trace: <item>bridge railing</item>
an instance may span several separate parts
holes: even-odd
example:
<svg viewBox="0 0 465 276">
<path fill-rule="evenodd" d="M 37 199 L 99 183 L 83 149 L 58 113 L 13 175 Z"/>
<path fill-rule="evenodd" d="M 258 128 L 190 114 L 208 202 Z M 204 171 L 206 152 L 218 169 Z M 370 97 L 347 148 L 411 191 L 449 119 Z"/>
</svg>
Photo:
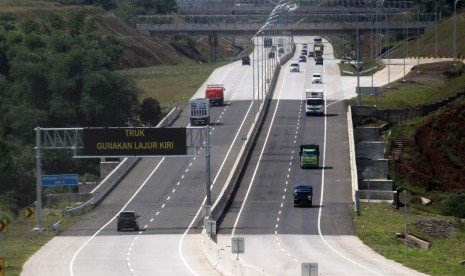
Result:
<svg viewBox="0 0 465 276">
<path fill-rule="evenodd" d="M 375 0 L 367 1 L 357 0 L 359 1 L 335 0 L 330 1 L 314 0 L 296 0 L 291 2 L 300 8 L 295 11 L 316 11 L 321 10 L 327 11 L 344 8 L 345 9 L 358 9 L 371 10 L 376 9 L 391 10 L 389 11 L 410 9 L 414 5 L 414 1 L 405 1 L 391 0 L 380 2 Z M 264 0 L 231 1 L 229 0 L 217 1 L 205 0 L 178 0 L 176 1 L 180 11 L 187 12 L 201 12 L 215 11 L 219 12 L 230 11 L 235 11 L 239 12 L 244 11 L 271 11 L 275 6 L 270 1 Z"/>
<path fill-rule="evenodd" d="M 354 14 L 349 13 L 345 14 L 318 14 L 296 15 L 287 15 L 276 19 L 275 26 L 291 24 L 297 24 L 301 22 L 328 23 L 348 23 L 365 22 L 388 21 L 402 21 L 408 24 L 415 22 L 429 22 L 434 21 L 434 13 L 428 13 L 409 14 L 410 18 L 406 21 L 402 16 L 404 14 L 394 13 L 372 13 Z M 137 24 L 152 25 L 181 24 L 241 24 L 254 22 L 263 24 L 268 21 L 269 15 L 142 15 L 137 17 Z"/>
<path fill-rule="evenodd" d="M 434 23 L 434 14 L 428 13 L 424 13 L 405 15 L 406 14 L 327 14 L 317 15 L 313 14 L 303 15 L 291 15 L 276 19 L 274 26 L 275 29 L 288 29 L 299 32 L 305 32 L 311 30 L 314 32 L 335 32 L 340 31 L 347 32 L 359 29 L 365 31 L 376 28 L 380 28 L 393 30 L 408 29 L 422 29 Z M 235 33 L 247 31 L 252 32 L 259 30 L 268 19 L 268 16 L 255 15 L 251 16 L 237 15 L 169 15 L 165 16 L 159 15 L 145 15 L 138 17 L 137 24 L 137 28 L 139 31 L 167 33 L 172 32 L 235 32 Z"/>
</svg>

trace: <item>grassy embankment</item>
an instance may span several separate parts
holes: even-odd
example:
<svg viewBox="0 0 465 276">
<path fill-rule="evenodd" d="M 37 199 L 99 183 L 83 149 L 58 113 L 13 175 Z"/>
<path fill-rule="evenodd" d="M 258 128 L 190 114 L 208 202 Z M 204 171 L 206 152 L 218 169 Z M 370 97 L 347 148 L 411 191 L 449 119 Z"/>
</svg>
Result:
<svg viewBox="0 0 465 276">
<path fill-rule="evenodd" d="M 364 243 L 386 258 L 391 259 L 417 270 L 430 275 L 465 275 L 465 265 L 459 264 L 465 260 L 465 229 L 464 222 L 459 222 L 458 219 L 436 215 L 440 212 L 432 206 L 427 207 L 420 204 L 412 204 L 412 213 L 407 216 L 394 209 L 387 203 L 362 203 L 360 216 L 354 215 L 354 223 L 357 234 Z M 391 88 L 382 87 L 380 95 L 363 95 L 362 104 L 372 106 L 376 104 L 378 108 L 407 108 L 435 102 L 448 97 L 465 88 L 465 74 L 452 78 L 448 78 L 438 69 L 439 65 L 421 65 L 419 75 L 416 68 L 406 75 L 407 82 L 400 81 L 391 84 Z M 414 222 L 427 217 L 455 221 L 457 227 L 448 238 L 432 236 L 414 225 Z M 447 43 L 452 38 L 451 27 L 451 20 L 447 19 L 438 25 L 439 40 L 438 47 L 438 56 L 450 56 L 451 43 Z M 403 233 L 405 224 L 407 222 L 407 232 L 430 242 L 430 249 L 421 249 L 417 247 L 406 247 L 403 241 L 396 238 L 395 232 Z M 434 36 L 434 28 L 430 28 L 420 40 L 420 56 L 434 57 L 433 49 L 435 49 Z M 403 131 L 410 131 L 412 136 L 415 132 L 414 127 L 416 121 L 426 120 L 419 118 L 409 123 L 410 127 Z M 448 72 L 459 72 L 464 65 L 458 61 L 458 67 L 449 66 Z M 416 54 L 416 41 L 411 41 L 409 47 L 411 53 Z M 348 104 L 356 105 L 356 99 L 348 100 Z M 393 58 L 401 58 L 401 54 Z M 420 77 L 426 82 L 420 82 Z M 461 17 L 458 21 L 464 20 Z M 396 54 L 400 54 L 399 49 Z"/>
<path fill-rule="evenodd" d="M 170 66 L 166 65 L 125 70 L 124 73 L 129 76 L 135 78 L 137 83 L 146 93 L 143 97 L 151 97 L 158 100 L 163 110 L 167 111 L 179 103 L 187 103 L 188 101 L 213 71 L 217 68 L 228 63 L 224 62 L 223 63 L 201 64 L 193 64 Z"/>
<path fill-rule="evenodd" d="M 449 275 L 465 275 L 465 265 L 458 264 L 465 259 L 465 231 L 464 223 L 458 224 L 459 225 L 449 238 L 433 237 L 413 226 L 413 222 L 427 217 L 431 218 L 433 215 L 413 210 L 412 213 L 406 216 L 397 210 L 392 208 L 389 203 L 370 203 L 363 202 L 361 205 L 361 216 L 354 215 L 354 222 L 356 233 L 363 242 L 377 252 L 387 258 L 403 264 L 406 266 L 430 275 L 446 276 Z M 405 220 L 407 223 L 407 233 L 420 237 L 430 242 L 431 246 L 430 249 L 422 249 L 417 247 L 405 246 L 404 242 L 396 237 L 395 233 L 405 233 Z M 453 218 L 446 218 L 438 216 L 433 216 L 439 218 L 453 220 Z"/>
</svg>

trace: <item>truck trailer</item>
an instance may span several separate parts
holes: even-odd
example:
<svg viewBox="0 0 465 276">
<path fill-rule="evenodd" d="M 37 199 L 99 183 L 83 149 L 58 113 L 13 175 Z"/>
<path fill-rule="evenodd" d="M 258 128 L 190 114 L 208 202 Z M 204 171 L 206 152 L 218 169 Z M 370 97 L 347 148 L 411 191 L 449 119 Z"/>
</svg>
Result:
<svg viewBox="0 0 465 276">
<path fill-rule="evenodd" d="M 210 103 L 208 99 L 197 99 L 193 100 L 190 100 L 189 104 L 190 108 L 190 119 L 191 125 L 196 126 L 202 126 L 209 125 L 210 121 Z"/>
<path fill-rule="evenodd" d="M 307 116 L 312 115 L 323 115 L 324 113 L 325 106 L 324 93 L 322 89 L 306 89 L 305 94 L 306 98 L 306 102 L 305 106 L 306 110 L 306 114 Z"/>
<path fill-rule="evenodd" d="M 315 56 L 323 55 L 324 49 L 324 44 L 321 42 L 315 42 L 314 45 L 314 50 Z"/>
<path fill-rule="evenodd" d="M 300 158 L 300 164 L 301 168 L 318 168 L 319 166 L 319 156 L 320 154 L 319 149 L 319 145 L 315 144 L 308 144 L 304 145 L 300 145 L 300 154 L 299 152 Z"/>
</svg>

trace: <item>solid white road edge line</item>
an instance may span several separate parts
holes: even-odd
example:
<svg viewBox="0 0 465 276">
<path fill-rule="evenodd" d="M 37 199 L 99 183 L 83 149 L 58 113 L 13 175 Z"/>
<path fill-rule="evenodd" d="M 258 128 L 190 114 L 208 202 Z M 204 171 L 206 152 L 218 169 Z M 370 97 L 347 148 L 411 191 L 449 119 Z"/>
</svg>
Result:
<svg viewBox="0 0 465 276">
<path fill-rule="evenodd" d="M 368 268 L 344 255 L 329 244 L 324 237 L 321 231 L 321 218 L 323 202 L 325 178 L 325 170 L 326 152 L 327 130 L 327 105 L 325 104 L 324 134 L 323 151 L 323 157 L 321 177 L 321 187 L 320 203 L 320 207 L 318 215 L 318 232 L 320 237 L 326 246 L 337 254 L 344 259 L 345 259 L 360 267 L 377 275 L 382 275 Z M 324 95 L 326 103 L 326 94 L 325 97 Z"/>
<path fill-rule="evenodd" d="M 128 201 L 121 209 L 118 213 L 99 229 L 75 252 L 71 260 L 69 267 L 69 271 L 71 276 L 74 276 L 73 266 L 78 254 L 82 251 L 84 247 L 88 244 L 107 226 L 116 218 L 117 214 L 125 209 L 132 201 L 146 184 L 151 177 L 158 169 L 165 159 L 165 157 L 163 157 L 154 169 L 150 174 L 144 181 L 142 184 Z"/>
</svg>

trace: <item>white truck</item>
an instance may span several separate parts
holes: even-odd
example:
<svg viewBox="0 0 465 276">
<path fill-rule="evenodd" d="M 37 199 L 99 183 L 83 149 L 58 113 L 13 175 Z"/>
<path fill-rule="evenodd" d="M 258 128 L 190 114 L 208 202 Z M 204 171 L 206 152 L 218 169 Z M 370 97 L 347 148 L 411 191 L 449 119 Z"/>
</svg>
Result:
<svg viewBox="0 0 465 276">
<path fill-rule="evenodd" d="M 190 100 L 189 104 L 190 108 L 190 119 L 191 125 L 198 126 L 202 126 L 209 125 L 210 121 L 210 100 L 208 99 L 193 99 L 195 100 Z"/>
<path fill-rule="evenodd" d="M 314 52 L 315 56 L 322 55 L 323 55 L 324 49 L 324 44 L 321 42 L 315 42 L 314 45 Z"/>
<path fill-rule="evenodd" d="M 324 93 L 322 89 L 306 89 L 305 94 L 306 98 L 306 102 L 305 107 L 307 116 L 312 115 L 324 115 L 325 105 Z"/>
</svg>

